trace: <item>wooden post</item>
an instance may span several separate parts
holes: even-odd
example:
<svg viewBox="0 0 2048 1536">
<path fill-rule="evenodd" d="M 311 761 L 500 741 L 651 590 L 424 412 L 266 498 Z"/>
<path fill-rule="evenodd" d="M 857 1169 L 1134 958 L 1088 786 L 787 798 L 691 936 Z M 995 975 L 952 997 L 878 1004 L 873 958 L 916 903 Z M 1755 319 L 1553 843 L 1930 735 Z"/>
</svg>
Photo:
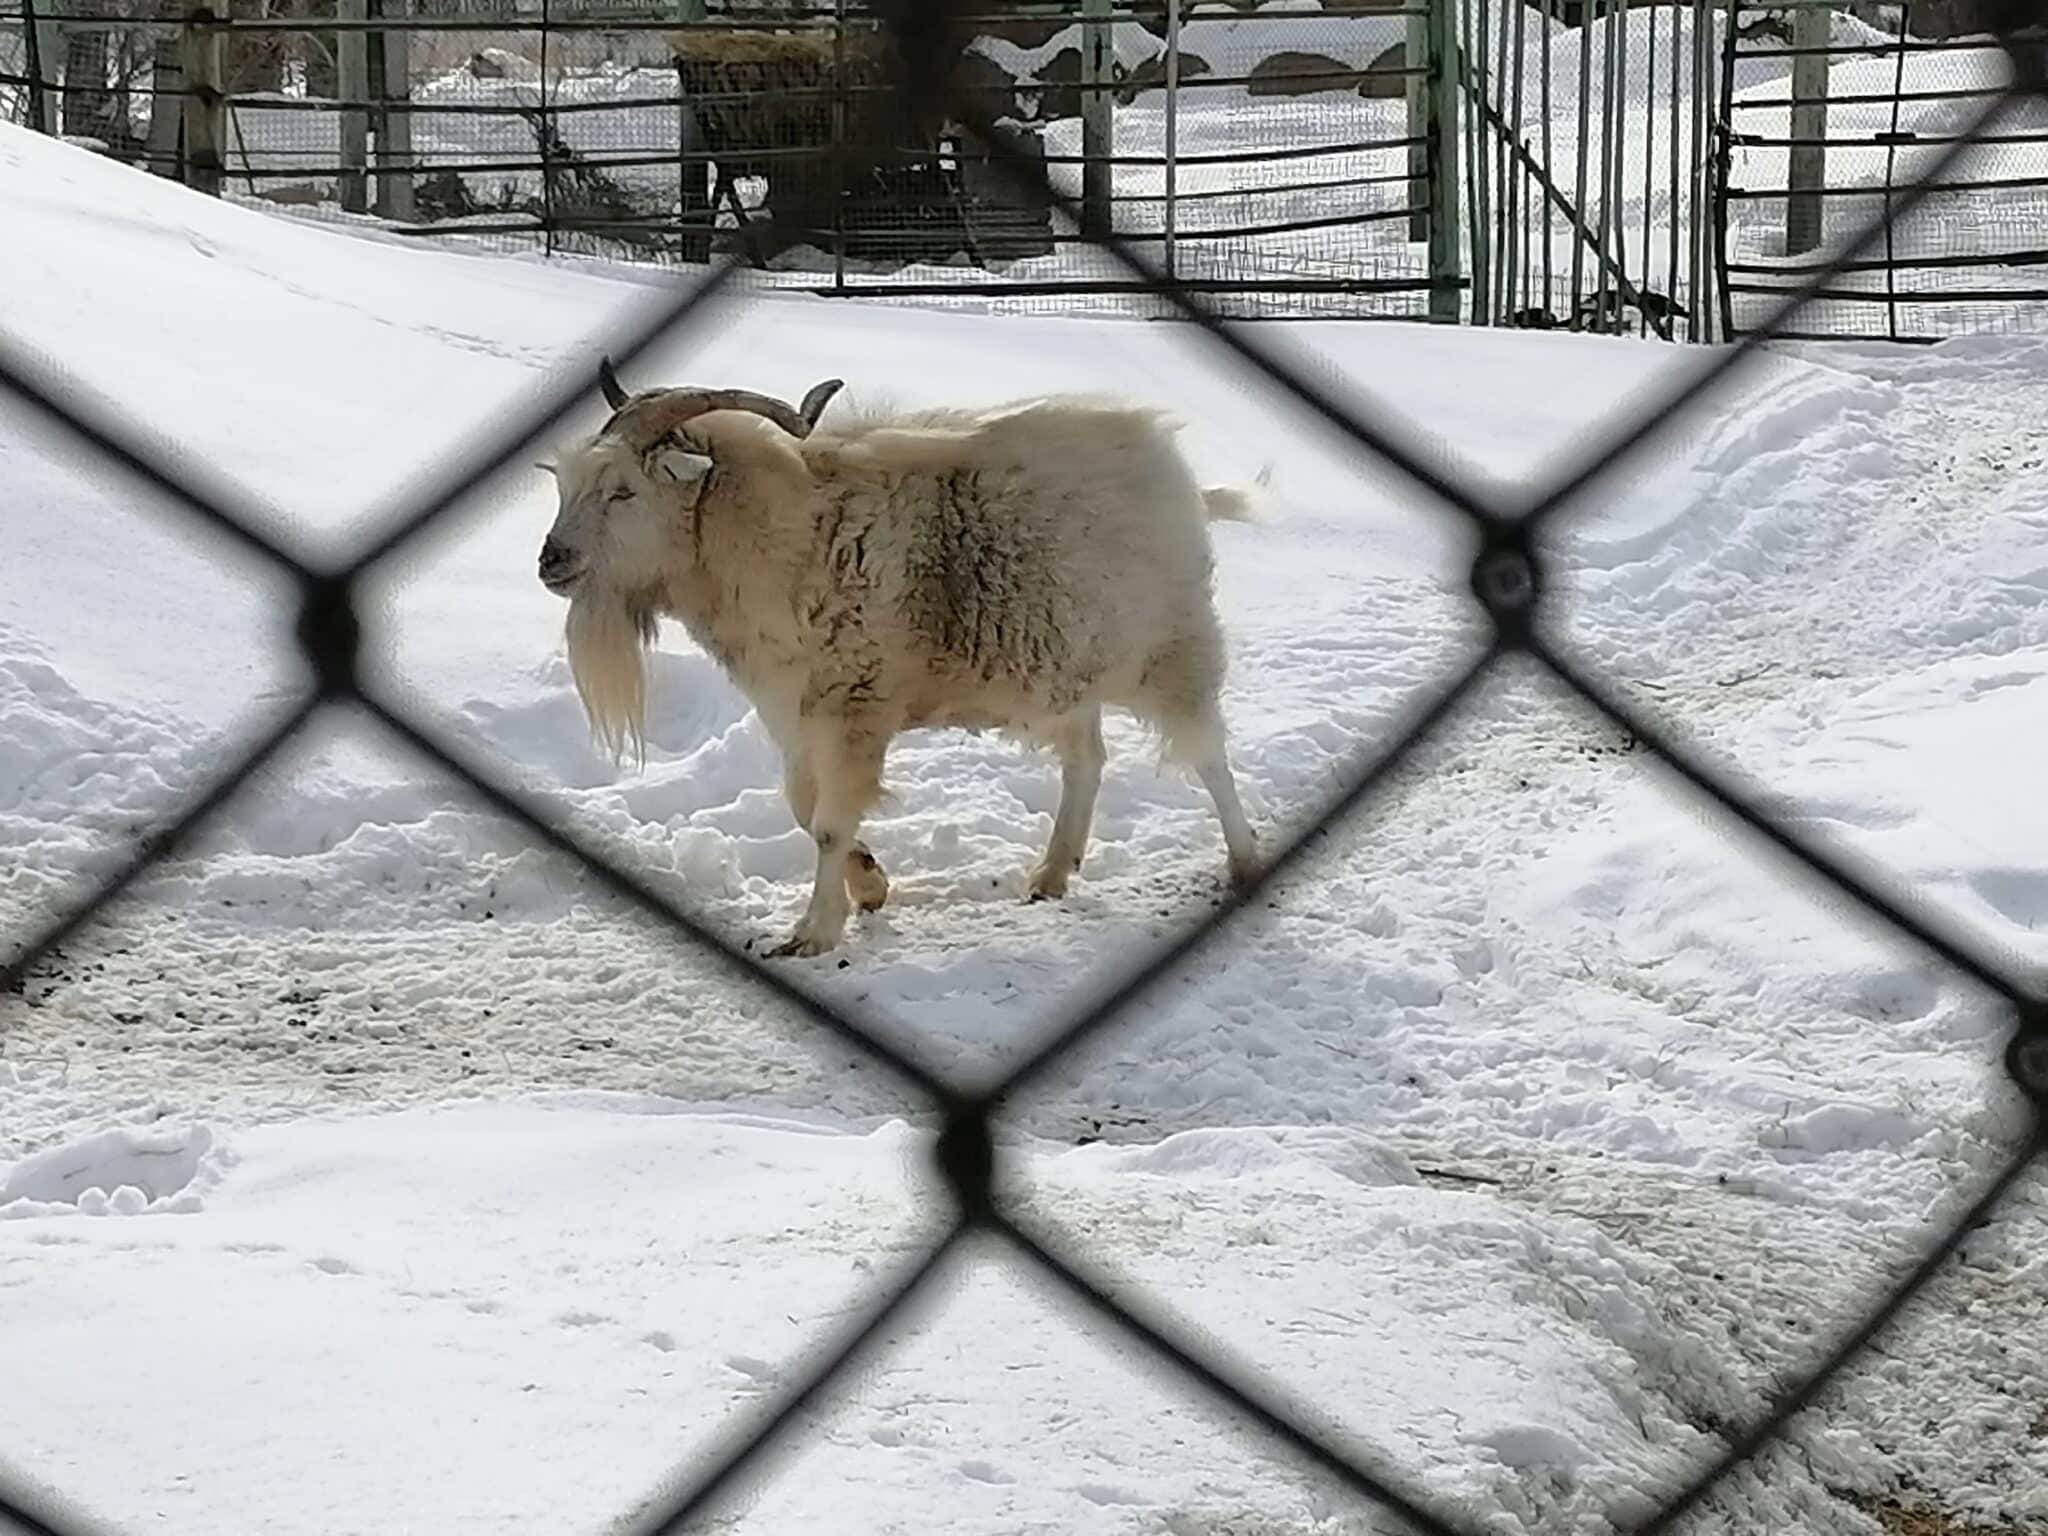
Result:
<svg viewBox="0 0 2048 1536">
<path fill-rule="evenodd" d="M 1111 84 L 1114 80 L 1112 23 L 1110 19 L 1113 0 L 1082 0 L 1082 147 L 1083 159 L 1081 232 L 1091 236 L 1105 236 L 1112 230 L 1112 168 L 1109 158 L 1113 151 Z"/>
<path fill-rule="evenodd" d="M 1831 39 L 1831 12 L 1827 5 L 1810 1 L 1792 11 L 1792 43 L 1793 51 L 1790 122 L 1790 137 L 1795 141 L 1788 153 L 1788 181 L 1785 220 L 1785 253 L 1794 257 L 1815 249 L 1822 244 L 1824 198 L 1819 194 L 1826 180 L 1824 140 L 1828 122 L 1828 56 L 1824 51 Z"/>
<path fill-rule="evenodd" d="M 380 106 L 377 111 L 376 162 L 376 211 L 385 218 L 409 222 L 415 219 L 411 117 L 405 106 L 410 94 L 409 77 L 410 32 L 399 26 L 373 34 L 372 45 L 381 64 Z M 407 0 L 380 0 L 379 10 L 381 17 L 402 21 L 407 13 Z"/>
<path fill-rule="evenodd" d="M 1460 319 L 1462 262 L 1459 201 L 1460 61 L 1455 0 L 1430 0 L 1427 19 L 1428 53 L 1427 155 L 1430 217 L 1427 230 L 1430 280 L 1429 318 L 1434 322 L 1456 324 Z"/>
<path fill-rule="evenodd" d="M 336 33 L 337 93 L 342 102 L 353 103 L 339 111 L 339 164 L 344 168 L 338 182 L 338 202 L 345 211 L 360 213 L 367 211 L 368 116 L 361 104 L 369 97 L 368 34 L 360 30 L 346 30 Z M 341 22 L 367 20 L 367 0 L 337 0 L 336 15 Z"/>
<path fill-rule="evenodd" d="M 199 0 L 188 17 L 182 35 L 182 72 L 187 92 L 183 114 L 186 184 L 209 195 L 220 195 L 226 136 L 226 109 L 223 90 L 225 37 L 216 23 L 222 18 L 211 7 L 211 0 Z"/>
</svg>

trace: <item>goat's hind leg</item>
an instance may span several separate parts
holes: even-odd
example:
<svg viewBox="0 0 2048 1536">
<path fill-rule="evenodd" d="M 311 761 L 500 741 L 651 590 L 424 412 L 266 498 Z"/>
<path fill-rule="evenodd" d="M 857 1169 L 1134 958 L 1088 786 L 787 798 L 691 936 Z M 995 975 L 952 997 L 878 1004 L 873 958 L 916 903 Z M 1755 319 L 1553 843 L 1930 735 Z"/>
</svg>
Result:
<svg viewBox="0 0 2048 1536">
<path fill-rule="evenodd" d="M 1259 869 L 1257 843 L 1241 803 L 1227 757 L 1227 737 L 1218 701 L 1223 675 L 1223 641 L 1212 616 L 1205 616 L 1176 643 L 1152 656 L 1142 678 L 1148 696 L 1140 701 L 1140 713 L 1154 722 L 1164 735 L 1169 760 L 1193 768 L 1212 798 L 1222 827 L 1232 885 L 1243 888 L 1256 879 Z"/>
<path fill-rule="evenodd" d="M 1256 839 L 1242 806 L 1227 757 L 1226 735 L 1220 715 L 1212 706 L 1187 720 L 1163 722 L 1172 755 L 1193 768 L 1214 801 L 1226 846 L 1231 883 L 1240 889 L 1251 884 L 1260 872 Z"/>
<path fill-rule="evenodd" d="M 1089 836 L 1106 757 L 1099 706 L 1076 712 L 1062 723 L 1056 742 L 1062 766 L 1062 789 L 1052 834 L 1045 854 L 1030 876 L 1027 896 L 1033 901 L 1064 896 L 1072 873 L 1080 866 Z"/>
<path fill-rule="evenodd" d="M 1256 839 L 1241 804 L 1221 740 L 1212 755 L 1196 761 L 1196 771 L 1215 802 L 1227 848 L 1231 883 L 1238 888 L 1249 886 L 1259 875 L 1259 866 Z"/>
</svg>

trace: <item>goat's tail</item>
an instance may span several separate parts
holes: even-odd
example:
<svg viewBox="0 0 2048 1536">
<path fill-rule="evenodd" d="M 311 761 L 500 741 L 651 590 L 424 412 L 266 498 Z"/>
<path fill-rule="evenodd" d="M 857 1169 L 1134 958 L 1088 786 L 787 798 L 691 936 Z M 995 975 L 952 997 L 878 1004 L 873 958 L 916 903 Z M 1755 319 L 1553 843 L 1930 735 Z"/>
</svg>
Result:
<svg viewBox="0 0 2048 1536">
<path fill-rule="evenodd" d="M 1257 522 L 1259 499 L 1253 490 L 1241 487 L 1215 486 L 1202 489 L 1201 494 L 1207 521 Z M 1270 483 L 1273 466 L 1269 463 L 1258 473 L 1254 483 L 1262 492 Z"/>
<path fill-rule="evenodd" d="M 1205 514 L 1209 521 L 1229 521 L 1248 522 L 1255 521 L 1255 501 L 1250 491 L 1239 487 L 1205 487 L 1201 493 Z"/>
</svg>

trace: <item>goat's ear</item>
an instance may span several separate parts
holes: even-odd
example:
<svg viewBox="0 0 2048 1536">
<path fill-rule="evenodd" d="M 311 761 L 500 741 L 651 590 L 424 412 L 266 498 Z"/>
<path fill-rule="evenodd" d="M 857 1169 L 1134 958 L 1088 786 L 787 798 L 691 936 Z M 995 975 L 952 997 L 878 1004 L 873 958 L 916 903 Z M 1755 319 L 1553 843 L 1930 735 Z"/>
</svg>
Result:
<svg viewBox="0 0 2048 1536">
<path fill-rule="evenodd" d="M 686 489 L 699 488 L 713 468 L 713 460 L 707 456 L 692 451 L 671 437 L 656 443 L 644 456 L 643 463 L 650 478 Z"/>
</svg>

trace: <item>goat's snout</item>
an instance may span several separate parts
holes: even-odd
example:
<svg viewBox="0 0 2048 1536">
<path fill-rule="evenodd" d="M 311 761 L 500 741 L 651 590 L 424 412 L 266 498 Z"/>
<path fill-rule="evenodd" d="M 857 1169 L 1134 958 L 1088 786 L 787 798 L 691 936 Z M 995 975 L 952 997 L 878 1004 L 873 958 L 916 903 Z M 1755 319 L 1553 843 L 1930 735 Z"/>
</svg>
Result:
<svg viewBox="0 0 2048 1536">
<path fill-rule="evenodd" d="M 551 590 L 560 591 L 572 584 L 577 572 L 577 561 L 573 551 L 552 537 L 543 542 L 538 558 L 537 569 L 540 581 Z"/>
</svg>

